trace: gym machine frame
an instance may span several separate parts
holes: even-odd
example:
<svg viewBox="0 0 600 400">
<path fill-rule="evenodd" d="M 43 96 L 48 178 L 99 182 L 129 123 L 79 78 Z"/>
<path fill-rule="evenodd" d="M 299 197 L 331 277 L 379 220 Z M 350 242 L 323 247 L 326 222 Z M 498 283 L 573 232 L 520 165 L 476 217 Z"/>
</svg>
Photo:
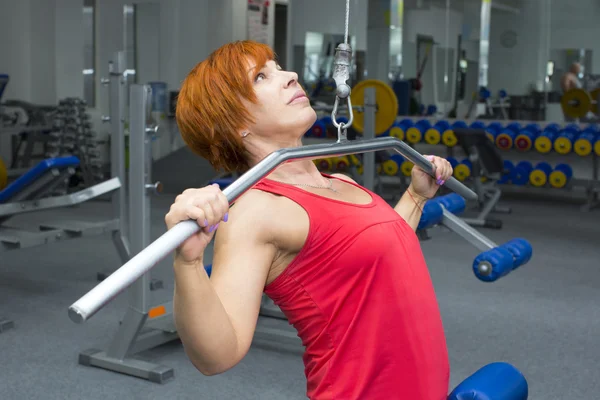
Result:
<svg viewBox="0 0 600 400">
<path fill-rule="evenodd" d="M 134 358 L 135 354 L 147 350 L 176 339 L 177 335 L 163 316 L 170 315 L 173 309 L 163 306 L 154 307 L 156 318 L 152 318 L 150 307 L 150 273 L 145 273 L 128 291 L 128 308 L 117 330 L 106 350 L 90 349 L 79 354 L 79 364 L 87 366 L 92 366 L 146 379 L 160 384 L 173 376 L 173 369 Z M 113 237 L 124 263 L 130 259 L 130 254 L 135 254 L 143 250 L 150 242 L 150 195 L 160 191 L 161 183 L 150 183 L 152 157 L 151 156 L 151 136 L 155 134 L 158 127 L 152 124 L 148 125 L 150 117 L 150 87 L 146 85 L 131 85 L 130 90 L 129 124 L 130 130 L 129 206 L 127 211 L 125 192 L 114 201 L 115 209 L 122 217 L 122 231 Z M 116 62 L 112 64 L 110 76 L 111 104 L 111 115 L 109 119 L 115 132 L 120 132 L 112 144 L 112 149 L 117 161 L 112 164 L 113 171 L 125 174 L 124 155 L 125 89 L 123 53 L 119 51 L 115 58 Z"/>
</svg>

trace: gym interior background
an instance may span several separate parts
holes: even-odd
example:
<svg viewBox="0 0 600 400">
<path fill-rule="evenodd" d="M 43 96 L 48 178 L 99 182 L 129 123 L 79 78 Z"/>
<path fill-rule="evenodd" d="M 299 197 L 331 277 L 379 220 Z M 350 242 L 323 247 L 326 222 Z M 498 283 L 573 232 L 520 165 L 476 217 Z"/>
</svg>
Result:
<svg viewBox="0 0 600 400">
<path fill-rule="evenodd" d="M 264 41 L 274 47 L 284 68 L 296 71 L 317 109 L 327 110 L 336 95 L 331 78 L 332 53 L 344 34 L 344 0 L 215 1 L 203 0 L 0 0 L 0 53 L 0 348 L 2 352 L 0 387 L 3 398 L 57 399 L 158 398 L 305 399 L 305 383 L 300 349 L 286 323 L 267 301 L 260 322 L 264 335 L 258 335 L 249 355 L 235 368 L 220 376 L 202 377 L 188 361 L 169 321 L 173 285 L 170 258 L 165 258 L 132 290 L 122 293 L 88 322 L 78 325 L 69 320 L 66 308 L 127 260 L 122 238 L 131 243 L 130 252 L 165 233 L 163 218 L 175 196 L 186 188 L 236 179 L 216 171 L 185 148 L 174 121 L 174 105 L 180 82 L 194 65 L 224 43 L 247 38 Z M 454 213 L 482 236 L 497 244 L 524 237 L 534 251 L 529 261 L 492 283 L 475 277 L 472 266 L 481 252 L 472 236 L 435 217 L 419 231 L 444 318 L 452 369 L 451 387 L 490 361 L 506 361 L 518 367 L 527 378 L 532 399 L 597 398 L 600 391 L 597 337 L 600 332 L 598 178 L 600 147 L 597 107 L 600 48 L 598 44 L 600 4 L 591 0 L 351 0 L 349 32 L 353 50 L 352 87 L 370 79 L 379 104 L 375 125 L 352 128 L 349 136 L 396 136 L 423 153 L 448 157 L 455 166 L 455 177 L 478 192 L 482 203 L 458 206 Z M 385 199 L 396 200 L 405 189 L 412 163 L 382 151 L 372 158 L 357 156 L 314 160 L 323 171 L 341 171 L 369 183 Z M 306 135 L 306 144 L 334 141 L 337 133 L 325 111 Z M 581 90 L 563 93 L 559 83 L 573 62 L 579 62 Z M 151 95 L 133 91 L 133 87 L 151 88 Z M 140 118 L 152 119 L 150 130 L 140 124 Z M 126 331 L 134 319 L 141 330 Z"/>
</svg>

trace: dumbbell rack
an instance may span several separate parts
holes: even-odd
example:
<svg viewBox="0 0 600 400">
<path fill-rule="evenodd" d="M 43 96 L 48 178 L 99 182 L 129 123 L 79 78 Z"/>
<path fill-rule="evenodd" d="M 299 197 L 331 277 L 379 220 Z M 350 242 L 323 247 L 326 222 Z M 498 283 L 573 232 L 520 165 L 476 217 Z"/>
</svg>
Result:
<svg viewBox="0 0 600 400">
<path fill-rule="evenodd" d="M 577 178 L 572 178 L 570 181 L 562 190 L 567 191 L 577 188 L 581 188 L 585 190 L 586 194 L 586 199 L 581 208 L 582 211 L 589 211 L 600 205 L 599 195 L 600 191 L 600 185 L 599 156 L 592 151 L 589 157 L 591 160 L 591 178 L 587 179 Z M 514 120 L 483 120 L 473 119 L 469 120 L 461 119 L 442 119 L 452 125 L 456 122 L 464 122 L 467 126 L 476 121 L 481 121 L 487 124 L 496 123 L 507 125 L 513 123 L 517 123 L 523 126 L 530 124 L 538 124 L 542 130 L 553 122 Z M 412 146 L 422 149 L 429 149 L 421 151 L 424 153 L 434 152 L 436 148 L 442 146 L 446 147 L 447 157 L 455 157 L 455 148 L 446 146 L 442 143 L 435 145 L 430 145 L 425 143 L 422 138 L 419 142 L 411 143 Z M 545 192 L 543 188 L 529 188 L 522 186 L 514 186 L 514 190 L 511 185 L 502 185 L 502 188 L 515 193 L 527 193 L 536 194 L 540 193 L 549 194 L 557 194 L 560 189 L 554 189 L 550 192 Z M 409 119 L 416 123 L 417 121 L 428 120 L 433 127 L 440 118 L 416 117 L 398 117 L 398 120 Z M 589 124 L 584 123 L 577 124 L 581 130 L 585 129 Z M 508 150 L 513 154 L 517 153 L 524 156 L 528 154 L 527 152 L 519 152 L 512 150 Z M 559 154 L 551 153 L 555 156 L 563 156 Z M 578 160 L 586 157 L 577 157 Z M 507 150 L 501 150 L 502 153 Z M 536 151 L 532 153 L 538 154 Z"/>
</svg>

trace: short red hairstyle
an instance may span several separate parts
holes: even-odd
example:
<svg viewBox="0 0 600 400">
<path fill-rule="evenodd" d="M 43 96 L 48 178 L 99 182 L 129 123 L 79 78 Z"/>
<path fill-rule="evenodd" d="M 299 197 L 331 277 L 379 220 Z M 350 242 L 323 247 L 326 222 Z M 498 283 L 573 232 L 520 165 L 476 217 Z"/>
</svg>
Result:
<svg viewBox="0 0 600 400">
<path fill-rule="evenodd" d="M 177 99 L 176 110 L 176 119 L 181 136 L 193 152 L 208 160 L 214 168 L 232 172 L 237 171 L 242 172 L 249 168 L 247 153 L 243 145 L 239 133 L 244 127 L 253 122 L 252 117 L 242 103 L 243 99 L 254 103 L 258 102 L 248 72 L 249 60 L 255 62 L 259 69 L 275 56 L 273 51 L 269 46 L 251 41 L 237 41 L 225 45 L 215 51 L 206 59 L 195 66 L 184 80 Z"/>
</svg>

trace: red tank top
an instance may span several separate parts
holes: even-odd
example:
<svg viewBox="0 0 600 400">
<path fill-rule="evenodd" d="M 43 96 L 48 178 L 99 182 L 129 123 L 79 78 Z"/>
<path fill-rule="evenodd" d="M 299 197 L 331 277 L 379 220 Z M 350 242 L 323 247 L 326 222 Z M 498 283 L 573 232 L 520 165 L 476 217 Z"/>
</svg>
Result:
<svg viewBox="0 0 600 400">
<path fill-rule="evenodd" d="M 305 349 L 303 357 L 307 382 L 307 396 L 311 399 L 352 399 L 386 400 L 397 399 L 446 400 L 449 382 L 449 363 L 442 321 L 430 276 L 416 234 L 398 213 L 376 194 L 356 185 L 371 195 L 373 201 L 363 206 L 326 198 L 284 183 L 263 179 L 254 188 L 286 197 L 300 205 L 308 214 L 310 225 L 306 241 L 301 251 L 283 272 L 264 291 L 280 308 L 297 331 Z"/>
</svg>

